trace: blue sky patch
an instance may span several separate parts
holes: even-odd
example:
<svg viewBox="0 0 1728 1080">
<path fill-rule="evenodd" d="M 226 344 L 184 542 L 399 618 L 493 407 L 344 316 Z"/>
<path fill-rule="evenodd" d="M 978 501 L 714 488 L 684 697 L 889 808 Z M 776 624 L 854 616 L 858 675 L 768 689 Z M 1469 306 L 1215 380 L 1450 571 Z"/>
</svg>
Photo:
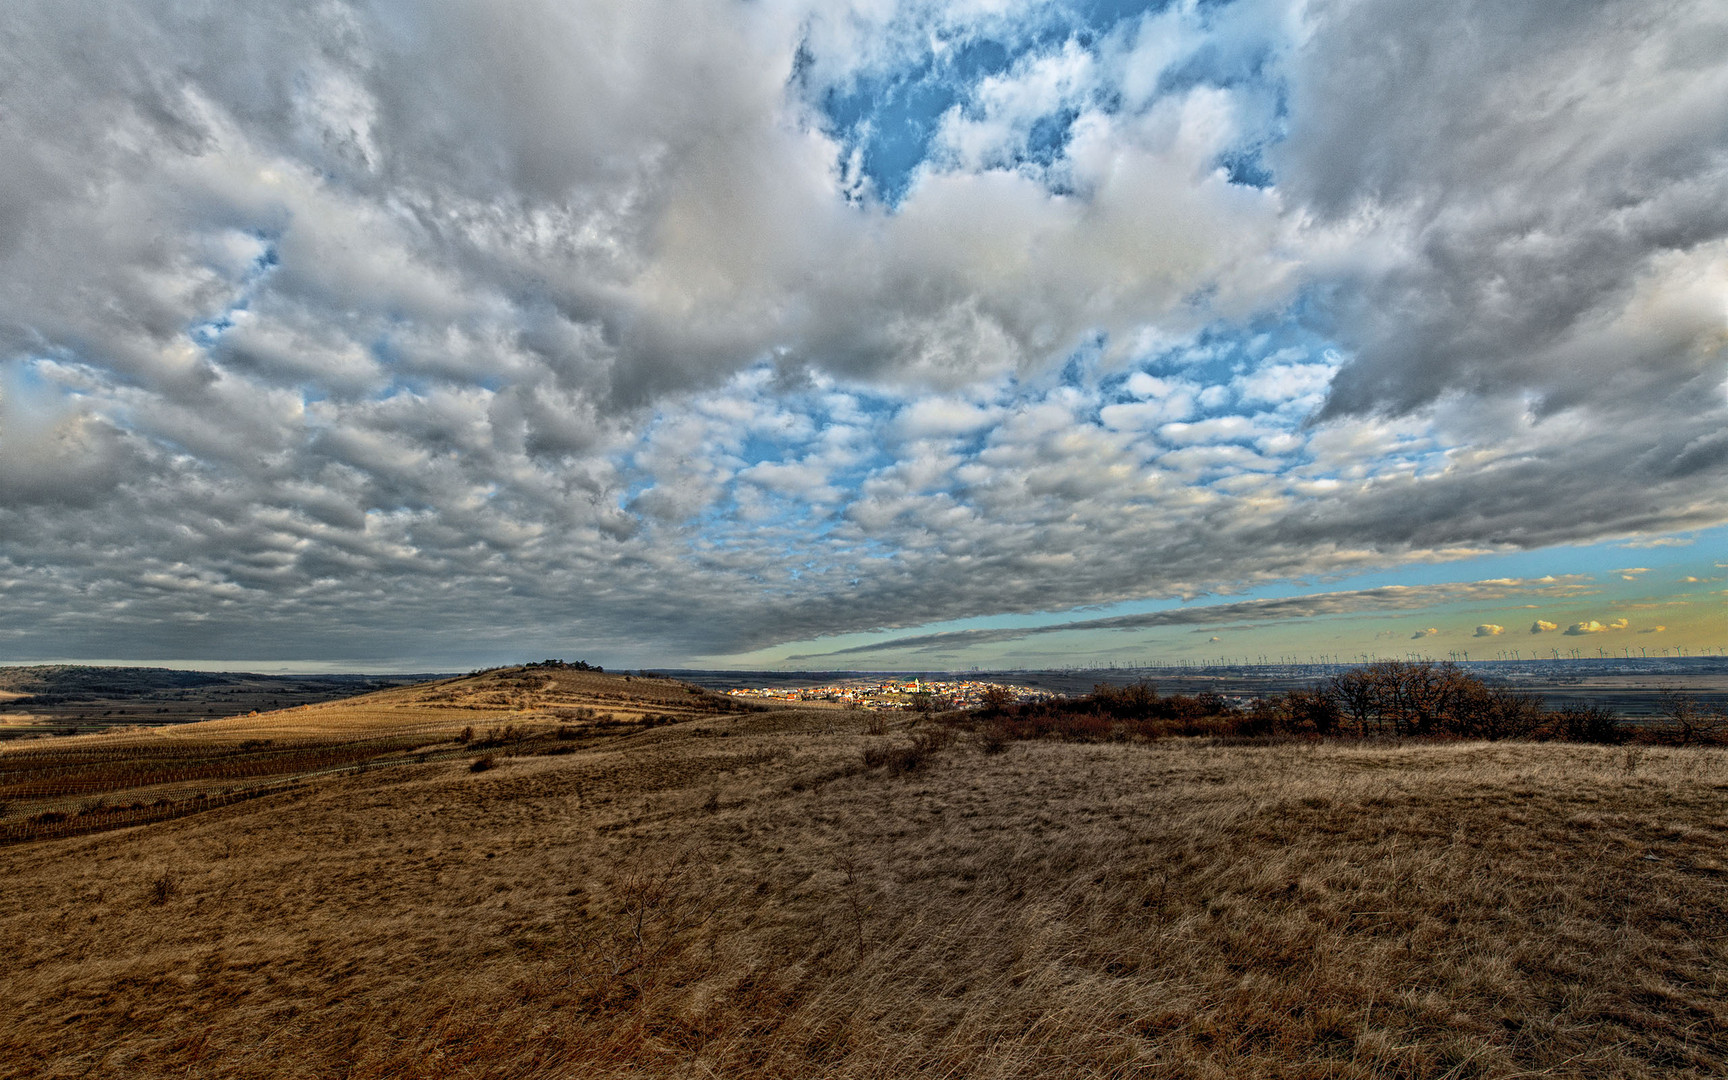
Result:
<svg viewBox="0 0 1728 1080">
<path fill-rule="evenodd" d="M 848 189 L 865 180 L 877 199 L 890 207 L 897 206 L 907 193 L 921 165 L 930 160 L 932 144 L 944 114 L 955 107 L 976 118 L 975 93 L 983 80 L 1009 72 L 1018 61 L 1071 41 L 1083 48 L 1095 48 L 1098 38 L 1125 22 L 1168 5 L 1137 0 L 1094 0 L 1082 3 L 1054 4 L 1038 10 L 1020 23 L 998 27 L 994 36 L 974 30 L 961 40 L 941 41 L 941 48 L 926 48 L 894 70 L 854 72 L 845 84 L 803 89 L 812 92 L 830 133 L 840 141 L 842 165 L 849 170 L 855 154 L 861 176 L 844 176 Z M 1048 166 L 1064 153 L 1077 110 L 1066 108 L 1036 120 L 1022 155 L 1025 163 Z M 795 83 L 806 83 L 812 69 L 804 52 L 793 76 Z"/>
</svg>

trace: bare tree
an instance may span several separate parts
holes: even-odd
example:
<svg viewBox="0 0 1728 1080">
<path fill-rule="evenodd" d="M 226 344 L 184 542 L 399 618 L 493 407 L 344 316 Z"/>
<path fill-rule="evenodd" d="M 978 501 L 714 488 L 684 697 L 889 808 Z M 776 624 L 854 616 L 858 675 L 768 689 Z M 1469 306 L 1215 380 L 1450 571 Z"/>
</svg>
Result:
<svg viewBox="0 0 1728 1080">
<path fill-rule="evenodd" d="M 1663 720 L 1661 734 L 1682 746 L 1716 741 L 1728 725 L 1728 719 L 1718 710 L 1708 710 L 1700 706 L 1695 697 L 1667 687 L 1659 693 L 1657 715 Z"/>
<path fill-rule="evenodd" d="M 1356 735 L 1368 734 L 1370 723 L 1378 719 L 1378 693 L 1375 679 L 1368 668 L 1353 668 L 1328 678 L 1322 689 L 1336 701 L 1341 714 L 1355 730 Z"/>
</svg>

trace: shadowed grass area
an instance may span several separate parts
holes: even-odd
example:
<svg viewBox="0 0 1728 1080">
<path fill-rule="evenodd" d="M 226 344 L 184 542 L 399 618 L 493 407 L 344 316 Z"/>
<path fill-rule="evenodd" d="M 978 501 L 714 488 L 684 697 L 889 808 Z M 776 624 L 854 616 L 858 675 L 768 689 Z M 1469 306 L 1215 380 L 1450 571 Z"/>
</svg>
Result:
<svg viewBox="0 0 1728 1080">
<path fill-rule="evenodd" d="M 299 789 L 152 826 L 0 850 L 0 1006 L 9 1020 L 0 1067 L 22 1075 L 387 1076 L 1063 1077 L 1716 1076 L 1727 1067 L 1728 753 L 1718 749 L 1489 743 L 1015 741 L 989 748 L 983 738 L 904 718 L 868 735 L 868 718 L 828 711 L 694 719 L 544 757 L 492 749 L 493 768 L 470 772 L 472 756 L 313 779 Z"/>
</svg>

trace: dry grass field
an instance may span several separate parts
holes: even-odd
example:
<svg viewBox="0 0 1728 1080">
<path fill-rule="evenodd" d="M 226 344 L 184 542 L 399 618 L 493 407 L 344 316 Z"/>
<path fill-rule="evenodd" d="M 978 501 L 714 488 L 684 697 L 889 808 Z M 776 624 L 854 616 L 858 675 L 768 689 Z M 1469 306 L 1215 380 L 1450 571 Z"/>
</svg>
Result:
<svg viewBox="0 0 1728 1080">
<path fill-rule="evenodd" d="M 906 716 L 869 735 L 870 716 L 832 711 L 713 715 L 677 684 L 599 677 L 587 688 L 508 685 L 508 673 L 420 693 L 164 731 L 162 741 L 314 745 L 361 737 L 406 740 L 382 765 L 304 773 L 279 791 L 150 824 L 0 847 L 0 1075 L 153 1077 L 1706 1077 L 1728 1072 L 1728 750 L 1459 742 L 1266 741 L 1012 742 L 1000 747 Z M 560 723 L 581 735 L 456 743 L 452 725 Z M 636 717 L 682 716 L 681 722 L 591 730 L 603 706 Z M 924 755 L 893 754 L 923 735 Z"/>
</svg>

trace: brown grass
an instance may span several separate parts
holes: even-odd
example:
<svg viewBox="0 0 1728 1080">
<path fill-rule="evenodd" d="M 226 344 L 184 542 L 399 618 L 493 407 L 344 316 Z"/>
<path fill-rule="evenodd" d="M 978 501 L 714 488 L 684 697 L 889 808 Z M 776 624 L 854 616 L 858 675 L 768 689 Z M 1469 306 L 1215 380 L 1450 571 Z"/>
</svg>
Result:
<svg viewBox="0 0 1728 1080">
<path fill-rule="evenodd" d="M 680 722 L 548 757 L 493 750 L 495 768 L 469 772 L 480 753 L 309 780 L 297 789 L 150 826 L 0 849 L 0 1074 L 56 1076 L 1041 1077 L 1716 1076 L 1728 1068 L 1727 751 L 1496 743 L 1401 744 L 1171 740 L 1146 744 L 929 740 L 929 724 L 865 735 L 866 717 L 786 712 Z M 921 747 L 913 768 L 864 757 Z"/>
<path fill-rule="evenodd" d="M 517 754 L 574 752 L 586 745 L 689 719 L 748 711 L 750 707 L 679 681 L 538 666 L 502 669 L 332 702 L 190 724 L 111 730 L 97 735 L 26 741 L 0 747 L 0 844 L 34 841 L 162 821 L 289 789 L 306 780 L 333 773 L 428 761 L 499 748 Z"/>
</svg>

